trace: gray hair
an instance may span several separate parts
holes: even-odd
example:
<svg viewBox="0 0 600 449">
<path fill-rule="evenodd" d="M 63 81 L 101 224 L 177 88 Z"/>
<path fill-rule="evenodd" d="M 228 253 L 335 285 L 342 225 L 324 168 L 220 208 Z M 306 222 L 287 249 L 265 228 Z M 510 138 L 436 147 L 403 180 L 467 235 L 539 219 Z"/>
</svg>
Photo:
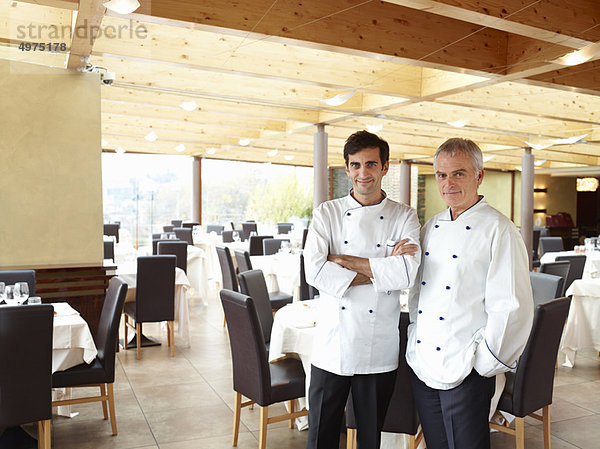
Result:
<svg viewBox="0 0 600 449">
<path fill-rule="evenodd" d="M 434 170 L 436 167 L 437 156 L 442 153 L 454 157 L 459 151 L 471 157 L 474 168 L 477 174 L 483 169 L 483 158 L 481 150 L 476 143 L 469 139 L 459 138 L 450 138 L 443 143 L 437 150 L 434 156 Z"/>
</svg>

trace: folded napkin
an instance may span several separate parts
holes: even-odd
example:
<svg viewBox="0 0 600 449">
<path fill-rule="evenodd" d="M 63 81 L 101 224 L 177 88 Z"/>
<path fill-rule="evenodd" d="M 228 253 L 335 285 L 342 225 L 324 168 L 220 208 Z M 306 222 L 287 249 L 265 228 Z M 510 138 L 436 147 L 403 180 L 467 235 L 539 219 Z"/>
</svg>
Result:
<svg viewBox="0 0 600 449">
<path fill-rule="evenodd" d="M 65 302 L 61 302 L 63 303 L 52 303 L 52 305 L 54 309 L 54 315 L 57 316 L 66 316 L 79 315 L 79 312 L 78 312 L 74 309 L 67 303 Z"/>
</svg>

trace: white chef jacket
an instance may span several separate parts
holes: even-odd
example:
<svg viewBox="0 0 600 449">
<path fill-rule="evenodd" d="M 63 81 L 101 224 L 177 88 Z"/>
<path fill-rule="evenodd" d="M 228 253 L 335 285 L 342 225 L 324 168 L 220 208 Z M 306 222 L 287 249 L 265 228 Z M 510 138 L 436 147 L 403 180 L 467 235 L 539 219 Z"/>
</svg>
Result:
<svg viewBox="0 0 600 449">
<path fill-rule="evenodd" d="M 377 205 L 363 206 L 350 195 L 342 198 L 326 202 L 315 208 L 304 251 L 305 265 L 307 282 L 320 291 L 317 325 L 312 364 L 321 369 L 340 375 L 368 374 L 392 371 L 398 367 L 399 343 L 400 290 L 410 287 L 414 282 L 420 258 L 420 251 L 414 256 L 391 256 L 394 245 L 404 238 L 409 238 L 411 243 L 419 244 L 419 233 L 420 225 L 414 209 L 386 198 Z M 357 273 L 327 260 L 328 254 L 349 255 L 368 258 L 373 275 L 372 284 L 349 286 Z"/>
<path fill-rule="evenodd" d="M 473 368 L 482 376 L 488 377 L 514 369 L 530 334 L 533 317 L 533 302 L 526 248 L 518 231 L 512 222 L 482 199 L 452 221 L 449 209 L 433 217 L 422 229 L 422 261 L 415 285 L 409 296 L 410 323 L 408 330 L 407 361 L 418 377 L 431 388 L 446 390 L 458 385 L 469 375 Z"/>
</svg>

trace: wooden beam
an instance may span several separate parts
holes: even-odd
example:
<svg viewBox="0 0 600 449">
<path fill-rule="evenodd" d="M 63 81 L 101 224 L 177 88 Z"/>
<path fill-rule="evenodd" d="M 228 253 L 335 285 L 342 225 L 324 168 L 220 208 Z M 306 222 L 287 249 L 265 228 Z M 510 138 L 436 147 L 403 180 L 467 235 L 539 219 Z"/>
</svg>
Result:
<svg viewBox="0 0 600 449">
<path fill-rule="evenodd" d="M 100 28 L 106 9 L 103 5 L 104 0 L 80 0 L 75 23 L 72 41 L 70 46 L 71 50 L 67 63 L 67 68 L 72 69 L 77 69 L 86 65 L 86 60 L 91 54 L 94 43 L 98 36 Z"/>
<path fill-rule="evenodd" d="M 38 5 L 45 6 L 62 9 L 70 10 L 74 11 L 78 9 L 79 5 L 79 0 L 18 0 L 18 3 L 29 3 L 34 5 Z"/>
</svg>

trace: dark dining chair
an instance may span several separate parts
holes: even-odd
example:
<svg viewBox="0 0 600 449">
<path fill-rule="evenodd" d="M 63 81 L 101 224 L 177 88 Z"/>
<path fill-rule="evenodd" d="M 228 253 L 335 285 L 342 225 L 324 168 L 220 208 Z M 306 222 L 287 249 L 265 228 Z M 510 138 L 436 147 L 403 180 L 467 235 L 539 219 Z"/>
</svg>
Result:
<svg viewBox="0 0 600 449">
<path fill-rule="evenodd" d="M 172 223 L 173 227 L 182 227 L 183 220 L 182 220 L 174 219 L 176 220 L 171 220 L 171 225 Z"/>
<path fill-rule="evenodd" d="M 243 272 L 238 275 L 240 290 L 241 293 L 252 298 L 257 312 L 265 343 L 268 353 L 272 327 L 274 322 L 273 315 L 273 311 L 263 274 L 261 270 L 252 270 Z"/>
<path fill-rule="evenodd" d="M 216 249 L 222 276 L 222 288 L 238 292 L 239 290 L 235 269 L 229 248 L 225 246 L 217 245 Z M 226 324 L 225 316 L 222 323 L 224 328 Z"/>
<path fill-rule="evenodd" d="M 407 329 L 410 321 L 408 313 L 401 313 L 399 324 L 400 342 L 399 361 L 395 385 L 384 421 L 382 431 L 392 433 L 409 434 L 409 449 L 416 449 L 419 445 L 423 435 L 419 427 L 420 423 L 413 395 L 410 377 L 410 369 L 406 361 Z M 347 438 L 347 449 L 356 449 L 357 443 L 356 421 L 352 396 L 351 392 L 346 404 L 346 425 L 348 429 Z"/>
<path fill-rule="evenodd" d="M 175 255 L 177 259 L 176 266 L 182 270 L 187 273 L 187 257 L 188 243 L 184 241 L 174 240 L 168 241 L 159 241 L 157 247 L 157 253 L 160 255 L 169 255 L 167 254 Z"/>
<path fill-rule="evenodd" d="M 114 261 L 115 256 L 114 253 L 114 241 L 110 240 L 111 241 L 103 241 L 104 259 L 110 259 Z"/>
<path fill-rule="evenodd" d="M 0 358 L 3 366 L 0 370 L 0 428 L 13 427 L 32 422 L 38 422 L 38 448 L 51 449 L 51 430 L 52 408 L 51 392 L 52 382 L 52 346 L 54 313 L 52 305 L 21 305 L 16 307 L 8 306 L 0 307 Z"/>
<path fill-rule="evenodd" d="M 530 416 L 543 422 L 544 447 L 550 448 L 550 406 L 552 402 L 554 376 L 558 349 L 565 321 L 568 315 L 571 298 L 561 298 L 538 305 L 535 310 L 532 330 L 523 353 L 521 356 L 515 373 L 510 372 L 506 373 L 506 384 L 496 409 L 515 415 L 515 428 L 490 422 L 490 427 L 515 436 L 517 449 L 524 449 L 525 416 Z M 542 415 L 534 413 L 541 409 Z"/>
<path fill-rule="evenodd" d="M 306 242 L 308 235 L 309 229 L 307 228 L 306 227 L 303 231 L 302 241 L 301 248 L 304 249 L 305 247 Z"/>
<path fill-rule="evenodd" d="M 175 226 L 173 225 L 167 225 L 163 226 L 163 231 L 166 232 L 173 232 L 173 230 Z"/>
<path fill-rule="evenodd" d="M 235 232 L 231 230 L 223 230 L 221 236 L 222 234 L 222 241 L 225 243 L 229 243 L 234 242 L 233 233 Z"/>
<path fill-rule="evenodd" d="M 565 291 L 568 289 L 574 280 L 582 279 L 587 258 L 587 255 L 574 255 L 572 256 L 559 256 L 555 258 L 556 262 L 568 261 L 570 264 L 568 275 L 566 279 L 565 286 Z"/>
<path fill-rule="evenodd" d="M 540 265 L 540 257 L 538 252 L 539 244 L 539 240 L 541 232 L 539 229 L 534 229 L 533 232 L 533 240 L 532 259 L 533 267 L 539 267 Z"/>
<path fill-rule="evenodd" d="M 303 300 L 314 299 L 314 297 L 319 295 L 319 291 L 313 286 L 308 284 L 306 280 L 305 269 L 305 265 L 304 258 L 303 254 L 300 254 L 300 290 L 299 292 L 300 298 L 298 299 Z"/>
<path fill-rule="evenodd" d="M 142 323 L 167 321 L 167 331 L 168 345 L 171 349 L 171 356 L 174 357 L 174 302 L 176 255 L 155 255 L 155 256 L 137 257 L 136 300 L 131 302 L 127 302 L 124 307 L 125 322 L 124 335 L 124 346 L 127 350 L 127 337 L 128 325 L 136 330 L 137 353 L 137 360 L 141 358 Z M 130 317 L 133 321 L 135 327 L 129 321 Z"/>
<path fill-rule="evenodd" d="M 182 241 L 178 239 L 153 239 L 152 242 L 152 255 L 157 255 L 158 253 L 158 244 L 161 243 L 165 242 Z"/>
<path fill-rule="evenodd" d="M 249 236 L 249 255 L 252 256 L 260 255 L 264 255 L 263 246 L 263 240 L 273 238 L 273 235 L 263 235 L 259 236 Z"/>
<path fill-rule="evenodd" d="M 277 223 L 277 233 L 281 235 L 282 234 L 288 234 L 292 231 L 293 227 L 293 224 L 291 223 Z"/>
<path fill-rule="evenodd" d="M 120 224 L 116 224 L 112 223 L 110 224 L 104 224 L 103 227 L 103 234 L 107 236 L 114 236 L 117 243 L 119 243 L 119 232 Z"/>
<path fill-rule="evenodd" d="M 250 270 L 239 274 L 238 277 L 240 281 L 240 292 L 253 297 L 256 295 L 266 293 L 270 303 L 270 308 L 273 314 L 277 310 L 293 301 L 293 295 L 279 291 L 274 291 L 268 292 L 266 283 L 263 272 L 260 270 Z"/>
<path fill-rule="evenodd" d="M 540 273 L 551 274 L 563 278 L 563 290 L 559 293 L 558 297 L 562 297 L 566 288 L 566 282 L 569 275 L 570 269 L 570 261 L 562 261 L 558 262 L 553 262 L 540 265 Z"/>
<path fill-rule="evenodd" d="M 207 227 L 206 232 L 210 234 L 211 232 L 215 232 L 217 235 L 221 235 L 224 230 L 224 226 L 218 225 L 207 225 Z"/>
<path fill-rule="evenodd" d="M 101 402 L 105 421 L 110 416 L 112 434 L 117 435 L 117 427 L 113 386 L 115 379 L 115 363 L 119 324 L 128 288 L 126 283 L 113 276 L 109 283 L 101 313 L 95 342 L 98 353 L 95 360 L 90 364 L 83 363 L 63 371 L 57 371 L 52 376 L 52 388 L 90 387 L 97 386 L 100 390 L 100 395 L 95 395 L 65 400 L 54 401 L 52 406 L 56 406 L 92 402 Z"/>
<path fill-rule="evenodd" d="M 254 222 L 247 221 L 247 222 L 242 223 L 242 236 L 244 241 L 249 239 L 251 235 L 252 232 L 257 233 L 257 224 Z"/>
<path fill-rule="evenodd" d="M 563 242 L 562 237 L 541 236 L 539 239 L 538 254 L 540 258 L 547 252 L 557 252 L 564 251 L 564 246 Z"/>
<path fill-rule="evenodd" d="M 36 286 L 36 279 L 35 270 L 5 270 L 0 272 L 0 282 L 4 282 L 6 285 L 10 285 L 14 284 L 18 282 L 27 282 L 30 296 L 35 296 Z"/>
<path fill-rule="evenodd" d="M 251 270 L 253 269 L 249 253 L 248 251 L 234 250 L 234 253 L 238 268 L 238 272 L 240 273 Z"/>
<path fill-rule="evenodd" d="M 274 239 L 264 239 L 263 242 L 263 254 L 265 255 L 269 255 L 276 254 L 279 250 L 281 248 L 282 242 L 287 241 L 285 242 L 290 242 L 290 240 L 288 239 L 276 239 L 272 238 Z"/>
<path fill-rule="evenodd" d="M 184 222 L 181 227 L 192 229 L 193 229 L 194 226 L 198 226 L 201 224 L 197 222 Z"/>
<path fill-rule="evenodd" d="M 530 272 L 530 279 L 532 287 L 534 306 L 548 301 L 554 299 L 561 297 L 561 294 L 564 290 L 564 280 L 562 277 L 543 273 L 534 272 Z"/>
<path fill-rule="evenodd" d="M 190 228 L 186 228 L 183 227 L 179 228 L 174 228 L 175 236 L 176 234 L 177 239 L 187 242 L 189 245 L 193 245 L 193 240 L 192 229 Z"/>
<path fill-rule="evenodd" d="M 226 317 L 232 357 L 234 400 L 234 413 L 232 447 L 237 445 L 242 407 L 256 404 L 260 406 L 259 449 L 265 449 L 267 441 L 267 428 L 268 424 L 287 420 L 291 429 L 295 418 L 307 415 L 307 410 L 295 411 L 293 400 L 305 396 L 305 374 L 301 362 L 293 358 L 286 358 L 275 362 L 269 363 L 261 327 L 254 300 L 250 297 L 224 288 L 220 293 L 221 300 Z M 290 412 L 276 416 L 269 416 L 269 405 L 288 400 Z M 242 403 L 242 395 L 250 400 Z"/>
</svg>

